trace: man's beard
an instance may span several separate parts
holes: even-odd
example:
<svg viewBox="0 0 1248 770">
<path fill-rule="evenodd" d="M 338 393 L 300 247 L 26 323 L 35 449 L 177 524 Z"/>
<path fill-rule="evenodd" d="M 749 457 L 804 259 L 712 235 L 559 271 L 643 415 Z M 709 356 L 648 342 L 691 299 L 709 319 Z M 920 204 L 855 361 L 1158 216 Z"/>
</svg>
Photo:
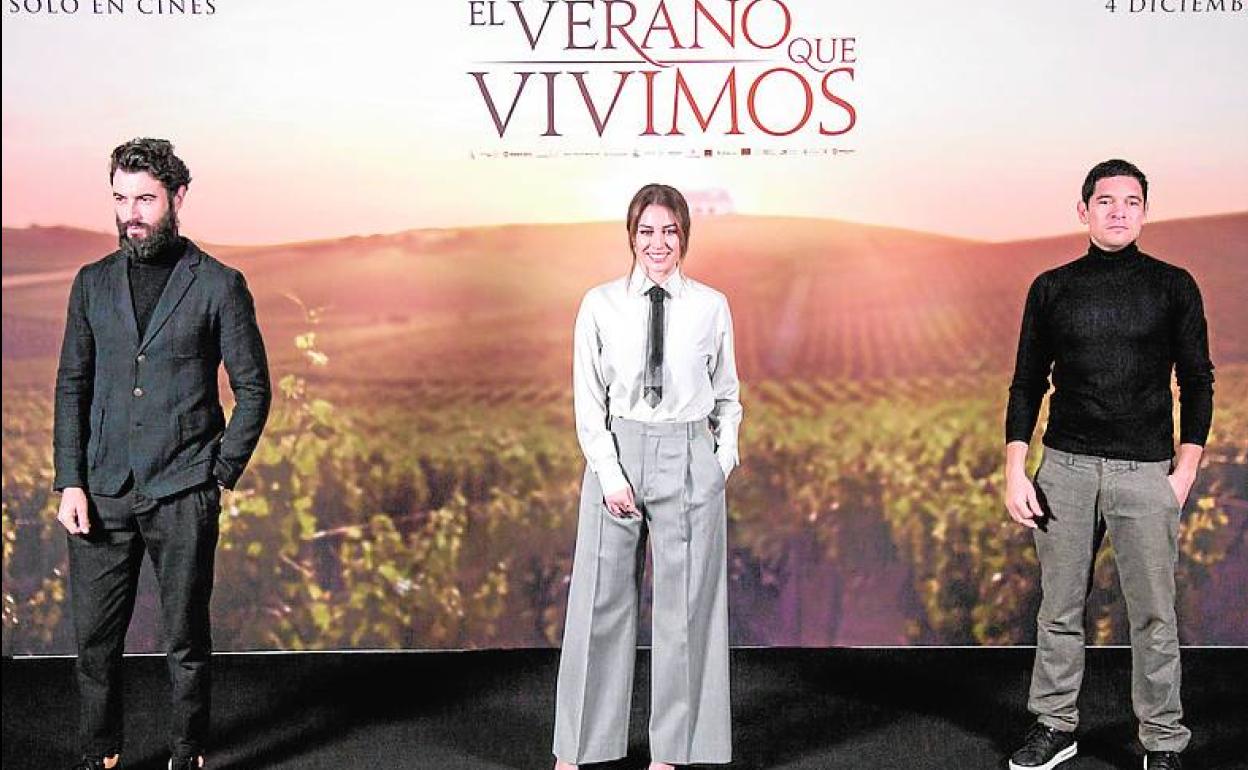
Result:
<svg viewBox="0 0 1248 770">
<path fill-rule="evenodd" d="M 175 212 L 172 208 L 153 226 L 148 226 L 137 220 L 124 222 L 117 218 L 120 248 L 134 259 L 143 262 L 154 261 L 160 258 L 178 239 L 178 225 Z M 127 231 L 133 224 L 149 229 L 147 237 L 136 238 L 128 236 Z"/>
</svg>

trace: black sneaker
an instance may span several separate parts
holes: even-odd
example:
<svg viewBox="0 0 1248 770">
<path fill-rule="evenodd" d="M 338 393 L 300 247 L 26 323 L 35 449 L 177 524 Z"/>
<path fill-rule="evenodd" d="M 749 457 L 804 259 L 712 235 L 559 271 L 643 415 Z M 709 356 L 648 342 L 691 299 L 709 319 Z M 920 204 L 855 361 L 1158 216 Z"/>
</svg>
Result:
<svg viewBox="0 0 1248 770">
<path fill-rule="evenodd" d="M 1164 751 L 1148 751 L 1145 756 L 1143 767 L 1147 770 L 1181 770 L 1181 763 L 1178 752 Z"/>
<path fill-rule="evenodd" d="M 1077 744 L 1073 732 L 1060 731 L 1036 722 L 1029 730 L 1023 744 L 1009 759 L 1009 770 L 1051 770 L 1077 754 Z"/>
</svg>

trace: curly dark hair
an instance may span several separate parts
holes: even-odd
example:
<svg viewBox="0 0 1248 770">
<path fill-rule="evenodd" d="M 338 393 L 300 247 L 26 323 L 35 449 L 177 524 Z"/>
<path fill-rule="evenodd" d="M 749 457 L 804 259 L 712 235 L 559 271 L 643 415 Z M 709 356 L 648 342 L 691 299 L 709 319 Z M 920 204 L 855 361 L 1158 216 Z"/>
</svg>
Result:
<svg viewBox="0 0 1248 770">
<path fill-rule="evenodd" d="M 109 178 L 110 184 L 118 169 L 131 173 L 145 171 L 162 183 L 171 199 L 179 189 L 190 184 L 191 176 L 186 164 L 173 153 L 174 147 L 172 143 L 163 139 L 147 138 L 135 138 L 116 147 L 111 154 Z"/>
<path fill-rule="evenodd" d="M 1147 202 L 1148 182 L 1143 172 L 1135 165 L 1125 160 L 1119 159 L 1111 159 L 1099 163 L 1090 170 L 1084 180 L 1081 191 L 1082 200 L 1085 205 L 1089 202 L 1094 191 L 1096 182 L 1104 178 L 1119 176 L 1129 176 L 1134 178 L 1140 183 L 1144 201 Z"/>
</svg>

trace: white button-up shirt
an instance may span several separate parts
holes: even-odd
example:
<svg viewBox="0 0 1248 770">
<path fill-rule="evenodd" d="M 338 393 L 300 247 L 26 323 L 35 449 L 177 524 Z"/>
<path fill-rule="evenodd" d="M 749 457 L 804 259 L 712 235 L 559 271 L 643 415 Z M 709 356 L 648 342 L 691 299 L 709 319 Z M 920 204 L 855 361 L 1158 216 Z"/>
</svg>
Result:
<svg viewBox="0 0 1248 770">
<path fill-rule="evenodd" d="M 604 493 L 611 494 L 628 487 L 608 425 L 608 416 L 646 422 L 690 422 L 708 417 L 717 442 L 717 458 L 726 477 L 738 462 L 738 430 L 742 415 L 734 351 L 732 320 L 725 295 L 676 271 L 662 286 L 669 292 L 666 305 L 662 400 L 653 408 L 642 398 L 651 299 L 645 294 L 655 283 L 639 268 L 630 275 L 588 290 L 578 312 L 574 333 L 573 388 L 578 439 L 591 469 L 596 473 Z"/>
</svg>

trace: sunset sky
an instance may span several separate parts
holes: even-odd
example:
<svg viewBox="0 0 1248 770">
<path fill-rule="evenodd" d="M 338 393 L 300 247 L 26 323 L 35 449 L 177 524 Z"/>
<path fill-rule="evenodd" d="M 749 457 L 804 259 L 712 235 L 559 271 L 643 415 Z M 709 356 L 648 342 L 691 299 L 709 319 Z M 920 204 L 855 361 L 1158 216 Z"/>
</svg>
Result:
<svg viewBox="0 0 1248 770">
<path fill-rule="evenodd" d="M 512 14 L 501 28 L 470 28 L 467 0 L 352 4 L 319 0 L 212 0 L 212 15 L 144 15 L 128 0 L 122 14 L 96 15 L 86 0 L 76 14 L 17 14 L 5 3 L 3 33 L 3 225 L 60 224 L 102 230 L 111 228 L 106 156 L 114 145 L 137 134 L 169 137 L 195 176 L 182 216 L 186 233 L 217 243 L 281 242 L 442 226 L 619 219 L 633 189 L 650 180 L 666 181 L 686 190 L 725 189 L 741 213 L 826 217 L 996 240 L 1072 231 L 1079 182 L 1090 165 L 1109 156 L 1132 158 L 1151 176 L 1153 219 L 1248 210 L 1247 12 L 1129 13 L 1146 0 L 1121 0 L 1112 14 L 1101 0 L 1019 3 L 963 0 L 940 3 L 787 2 L 794 37 L 857 37 L 855 76 L 839 85 L 859 116 L 854 130 L 837 138 L 806 131 L 785 140 L 721 135 L 643 138 L 620 130 L 598 141 L 570 79 L 559 85 L 561 139 L 542 138 L 544 85 L 535 76 L 516 107 L 515 134 L 500 142 L 470 71 L 488 69 L 504 110 L 516 77 L 502 59 L 628 58 L 628 50 L 566 52 L 566 5 L 556 4 L 549 31 L 532 53 Z M 644 157 L 482 158 L 482 151 L 734 150 L 771 148 L 852 150 L 829 156 L 694 158 Z M 782 47 L 762 52 L 739 45 L 737 50 L 665 51 L 664 55 L 763 59 L 741 65 L 742 93 L 761 69 L 790 64 Z M 615 84 L 613 71 L 641 65 L 588 64 L 595 99 L 605 108 Z M 641 125 L 640 74 L 623 94 L 613 126 Z M 686 72 L 708 106 L 723 81 L 724 69 L 711 67 Z M 579 7 L 591 24 L 578 34 L 601 43 L 604 3 Z M 754 20 L 758 36 L 774 31 L 776 3 L 761 3 Z M 778 86 L 760 99 L 764 109 L 781 109 L 795 92 Z M 692 1 L 667 4 L 678 30 L 686 30 Z M 671 110 L 671 71 L 658 80 L 662 110 Z M 816 116 L 835 121 L 842 115 L 821 99 L 817 96 Z M 658 0 L 634 0 L 640 18 L 652 17 Z M 728 0 L 703 0 L 718 14 L 732 10 Z M 534 20 L 545 3 L 524 0 Z"/>
</svg>

